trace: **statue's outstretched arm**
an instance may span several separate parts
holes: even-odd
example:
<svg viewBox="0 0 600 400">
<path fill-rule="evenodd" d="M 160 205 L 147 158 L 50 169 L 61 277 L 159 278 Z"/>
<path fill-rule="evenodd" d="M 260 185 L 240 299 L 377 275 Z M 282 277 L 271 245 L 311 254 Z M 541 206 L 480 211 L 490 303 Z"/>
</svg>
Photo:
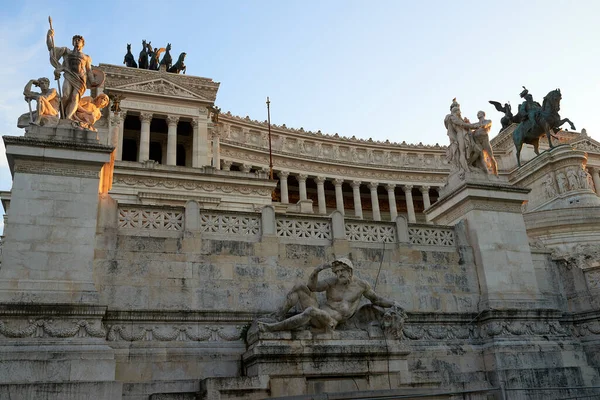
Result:
<svg viewBox="0 0 600 400">
<path fill-rule="evenodd" d="M 368 283 L 364 283 L 367 285 L 367 288 L 363 295 L 375 305 L 382 307 L 387 308 L 391 307 L 395 305 L 398 306 L 396 302 L 385 298 L 377 294 L 371 287 Z"/>
</svg>

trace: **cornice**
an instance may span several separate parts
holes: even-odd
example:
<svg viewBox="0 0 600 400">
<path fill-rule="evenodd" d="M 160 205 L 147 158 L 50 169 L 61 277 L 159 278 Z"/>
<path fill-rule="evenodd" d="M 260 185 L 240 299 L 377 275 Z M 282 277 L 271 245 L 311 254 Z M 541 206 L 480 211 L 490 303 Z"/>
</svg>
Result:
<svg viewBox="0 0 600 400">
<path fill-rule="evenodd" d="M 444 152 L 447 146 L 441 146 L 438 144 L 433 145 L 417 144 L 411 144 L 404 142 L 400 143 L 387 141 L 375 141 L 371 139 L 362 139 L 354 137 L 349 138 L 335 134 L 327 134 L 320 132 L 306 131 L 302 128 L 297 129 L 288 127 L 284 124 L 281 125 L 271 124 L 271 134 L 292 136 L 304 139 L 309 139 L 333 143 L 341 145 L 362 145 L 368 147 L 387 149 L 391 147 L 408 150 L 432 150 L 438 152 Z M 235 116 L 230 111 L 220 114 L 219 123 L 227 123 L 265 131 L 269 128 L 267 121 L 252 120 L 249 116 L 243 117 Z"/>
</svg>

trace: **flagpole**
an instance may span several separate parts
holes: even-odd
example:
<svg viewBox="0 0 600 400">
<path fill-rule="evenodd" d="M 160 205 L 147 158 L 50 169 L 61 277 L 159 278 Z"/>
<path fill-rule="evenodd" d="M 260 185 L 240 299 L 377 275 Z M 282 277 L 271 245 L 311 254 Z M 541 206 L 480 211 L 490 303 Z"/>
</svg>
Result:
<svg viewBox="0 0 600 400">
<path fill-rule="evenodd" d="M 273 166 L 272 153 L 271 134 L 270 113 L 270 101 L 268 96 L 266 101 L 268 114 L 268 131 L 269 153 L 269 174 L 270 180 L 273 180 Z"/>
</svg>

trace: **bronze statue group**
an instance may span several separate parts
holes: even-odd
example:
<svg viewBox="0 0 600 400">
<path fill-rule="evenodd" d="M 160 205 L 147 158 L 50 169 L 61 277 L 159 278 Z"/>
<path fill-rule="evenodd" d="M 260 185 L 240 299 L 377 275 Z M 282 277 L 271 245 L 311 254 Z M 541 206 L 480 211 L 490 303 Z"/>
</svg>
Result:
<svg viewBox="0 0 600 400">
<path fill-rule="evenodd" d="M 167 44 L 166 48 L 153 48 L 150 41 L 142 40 L 142 50 L 140 51 L 137 64 L 131 50 L 131 44 L 127 44 L 127 51 L 123 63 L 128 67 L 153 70 L 158 71 L 163 65 L 165 70 L 165 71 L 177 74 L 181 72 L 185 75 L 186 69 L 184 62 L 186 55 L 183 51 L 179 56 L 175 64 L 173 64 L 170 52 L 171 48 L 171 43 Z M 164 53 L 162 59 L 159 58 Z"/>
</svg>

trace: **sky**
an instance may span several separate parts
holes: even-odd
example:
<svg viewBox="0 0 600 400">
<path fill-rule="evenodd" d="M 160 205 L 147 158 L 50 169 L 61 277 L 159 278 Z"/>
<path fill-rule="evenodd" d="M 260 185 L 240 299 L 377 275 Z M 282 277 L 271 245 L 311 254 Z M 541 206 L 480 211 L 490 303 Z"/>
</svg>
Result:
<svg viewBox="0 0 600 400">
<path fill-rule="evenodd" d="M 589 136 L 600 141 L 600 116 L 597 99 L 600 93 L 599 1 L 576 0 L 482 1 L 320 0 L 271 0 L 169 1 L 138 0 L 79 3 L 64 1 L 6 1 L 0 12 L 0 43 L 5 64 L 0 69 L 0 135 L 23 135 L 15 125 L 19 115 L 28 111 L 21 92 L 28 79 L 53 76 L 45 41 L 49 15 L 53 18 L 56 46 L 70 46 L 73 34 L 83 35 L 86 41 L 84 52 L 92 57 L 93 63 L 122 64 L 128 42 L 137 60 L 143 38 L 162 48 L 171 42 L 173 58 L 186 51 L 187 74 L 206 77 L 221 83 L 216 103 L 225 112 L 262 121 L 267 119 L 266 96 L 271 98 L 271 122 L 297 128 L 344 136 L 385 141 L 447 145 L 448 139 L 442 122 L 454 97 L 458 98 L 463 115 L 474 121 L 480 109 L 494 122 L 493 133 L 499 132 L 501 115 L 488 101 L 511 102 L 516 113 L 523 84 L 539 103 L 548 92 L 560 87 L 563 96 L 560 115 L 572 119 L 578 131 L 585 127 Z M 3 145 L 0 146 L 0 190 L 10 190 L 11 182 Z"/>
</svg>

